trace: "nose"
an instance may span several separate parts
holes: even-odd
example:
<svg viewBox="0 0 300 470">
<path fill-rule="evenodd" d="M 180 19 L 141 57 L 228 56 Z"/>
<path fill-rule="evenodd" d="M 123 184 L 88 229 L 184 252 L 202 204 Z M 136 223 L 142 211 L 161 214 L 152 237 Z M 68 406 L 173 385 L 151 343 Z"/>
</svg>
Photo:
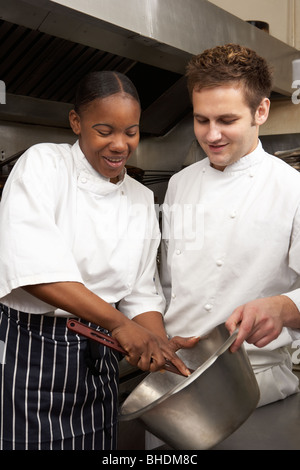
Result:
<svg viewBox="0 0 300 470">
<path fill-rule="evenodd" d="M 127 140 L 125 135 L 121 134 L 115 134 L 110 144 L 110 149 L 115 152 L 120 152 L 118 153 L 125 151 L 127 148 Z"/>
<path fill-rule="evenodd" d="M 210 123 L 209 126 L 206 137 L 208 142 L 215 142 L 220 140 L 222 136 L 219 126 L 215 123 Z"/>
</svg>

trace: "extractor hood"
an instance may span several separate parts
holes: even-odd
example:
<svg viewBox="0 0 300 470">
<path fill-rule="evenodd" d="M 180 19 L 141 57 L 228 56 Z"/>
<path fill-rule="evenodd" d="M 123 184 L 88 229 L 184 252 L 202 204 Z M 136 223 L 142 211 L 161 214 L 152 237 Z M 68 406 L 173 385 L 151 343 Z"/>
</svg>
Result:
<svg viewBox="0 0 300 470">
<path fill-rule="evenodd" d="M 216 45 L 234 42 L 249 46 L 265 57 L 274 67 L 274 96 L 288 96 L 292 94 L 292 60 L 300 58 L 300 52 L 205 0 L 9 0 L 0 0 L 1 74 L 0 79 L 6 83 L 7 104 L 0 107 L 0 119 L 16 120 L 42 124 L 67 125 L 65 118 L 67 108 L 73 103 L 75 83 L 90 70 L 110 69 L 124 72 L 134 81 L 140 94 L 143 108 L 142 132 L 149 135 L 162 136 L 191 111 L 184 75 L 186 64 L 191 56 Z M 61 113 L 57 112 L 60 106 Z"/>
</svg>

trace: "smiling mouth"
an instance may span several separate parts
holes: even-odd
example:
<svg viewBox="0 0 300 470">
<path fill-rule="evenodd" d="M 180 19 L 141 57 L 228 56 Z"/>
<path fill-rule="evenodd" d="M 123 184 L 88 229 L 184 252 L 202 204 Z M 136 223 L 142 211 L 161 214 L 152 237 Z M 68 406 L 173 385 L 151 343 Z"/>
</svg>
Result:
<svg viewBox="0 0 300 470">
<path fill-rule="evenodd" d="M 227 146 L 227 144 L 217 144 L 219 145 L 208 144 L 209 148 L 214 151 L 214 150 L 216 151 L 221 150 Z"/>
<path fill-rule="evenodd" d="M 123 163 L 125 159 L 126 162 L 126 157 L 120 157 L 116 158 L 103 156 L 104 160 L 107 162 L 109 166 L 114 167 L 120 167 Z"/>
</svg>

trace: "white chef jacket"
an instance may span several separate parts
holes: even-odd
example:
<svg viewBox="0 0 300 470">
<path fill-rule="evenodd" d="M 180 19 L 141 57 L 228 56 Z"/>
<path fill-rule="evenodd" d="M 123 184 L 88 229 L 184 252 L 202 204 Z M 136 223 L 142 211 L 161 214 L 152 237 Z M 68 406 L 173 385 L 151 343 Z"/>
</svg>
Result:
<svg viewBox="0 0 300 470">
<path fill-rule="evenodd" d="M 0 270 L 1 274 L 0 302 L 17 310 L 39 314 L 67 315 L 67 313 L 35 298 L 24 291 L 20 286 L 63 281 L 73 281 L 81 283 L 110 304 L 115 305 L 130 318 L 147 311 L 163 311 L 165 303 L 156 273 L 156 253 L 161 238 L 153 202 L 153 192 L 127 175 L 118 184 L 113 184 L 94 170 L 87 160 L 77 142 L 72 146 L 65 144 L 39 144 L 32 147 L 17 161 L 6 183 L 0 206 Z"/>
<path fill-rule="evenodd" d="M 184 169 L 172 177 L 169 183 L 164 205 L 161 279 L 168 305 L 165 315 L 167 334 L 187 336 L 203 335 L 216 326 L 226 321 L 235 308 L 251 300 L 286 293 L 300 309 L 300 288 L 295 289 L 300 276 L 300 174 L 284 162 L 266 153 L 259 142 L 257 148 L 250 154 L 225 168 L 223 172 L 212 168 L 207 158 Z M 282 398 L 298 390 L 298 380 L 291 372 L 291 359 L 285 347 L 299 337 L 299 330 L 284 328 L 279 337 L 263 349 L 244 343 L 261 389 L 261 404 Z"/>
</svg>

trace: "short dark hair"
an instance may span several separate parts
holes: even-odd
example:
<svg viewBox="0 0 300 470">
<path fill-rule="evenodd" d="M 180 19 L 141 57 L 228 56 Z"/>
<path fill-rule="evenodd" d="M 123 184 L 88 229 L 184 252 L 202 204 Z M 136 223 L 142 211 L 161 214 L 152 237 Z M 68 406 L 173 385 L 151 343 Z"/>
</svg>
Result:
<svg viewBox="0 0 300 470">
<path fill-rule="evenodd" d="M 188 89 L 191 97 L 193 90 L 198 91 L 205 87 L 212 87 L 219 86 L 230 83 L 238 83 L 243 85 L 245 92 L 245 99 L 253 114 L 254 114 L 262 99 L 266 97 L 269 98 L 272 90 L 272 72 L 270 67 L 264 58 L 260 57 L 256 52 L 246 47 L 236 44 L 228 44 L 208 49 L 191 59 L 187 66 L 186 73 Z"/>
<path fill-rule="evenodd" d="M 88 74 L 80 81 L 77 87 L 75 98 L 74 108 L 77 113 L 95 99 L 107 97 L 117 93 L 123 92 L 129 95 L 133 98 L 140 104 L 139 96 L 135 86 L 127 76 L 119 72 L 113 71 L 96 71 Z"/>
</svg>

